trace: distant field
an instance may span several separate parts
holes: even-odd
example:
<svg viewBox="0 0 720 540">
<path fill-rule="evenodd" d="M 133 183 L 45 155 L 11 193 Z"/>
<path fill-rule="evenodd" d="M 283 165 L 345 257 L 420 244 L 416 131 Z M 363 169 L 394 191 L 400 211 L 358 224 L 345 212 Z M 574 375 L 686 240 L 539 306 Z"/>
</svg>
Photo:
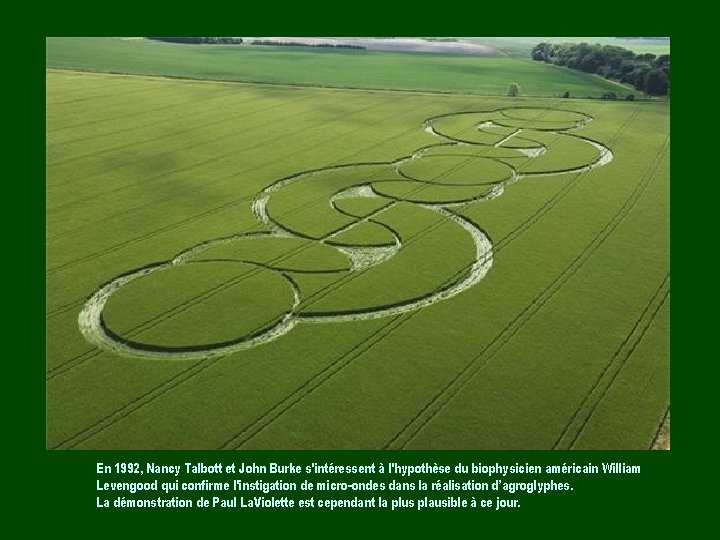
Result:
<svg viewBox="0 0 720 540">
<path fill-rule="evenodd" d="M 505 95 L 510 82 L 517 82 L 526 96 L 552 96 L 568 92 L 575 97 L 600 97 L 604 92 L 613 91 L 621 95 L 638 92 L 594 75 L 532 61 L 527 58 L 505 58 L 419 53 L 399 53 L 356 50 L 335 50 L 239 45 L 184 45 L 156 42 L 140 39 L 102 38 L 46 38 L 46 63 L 48 68 L 56 68 L 205 79 L 341 87 L 400 89 L 466 93 L 485 95 Z"/>
<path fill-rule="evenodd" d="M 46 235 L 47 447 L 52 449 L 209 448 L 649 449 L 669 404 L 669 104 L 491 97 L 204 82 L 47 70 Z M 173 45 L 106 39 L 72 61 L 77 40 L 49 39 L 48 66 L 156 71 L 164 61 L 173 75 L 234 77 L 265 64 L 279 76 L 291 61 L 316 61 L 315 78 L 356 84 L 355 70 L 326 71 L 325 61 L 395 62 L 394 56 L 303 52 L 192 48 L 191 60 L 183 61 Z M 412 62 L 456 67 L 456 77 L 431 76 L 436 85 L 469 85 L 482 62 L 410 55 Z M 376 82 L 414 84 L 411 71 L 377 74 Z M 136 47 L 155 52 L 145 61 Z"/>
<path fill-rule="evenodd" d="M 512 56 L 529 57 L 532 48 L 540 42 L 563 43 L 584 43 L 619 46 L 628 49 L 636 53 L 651 53 L 657 55 L 670 54 L 670 43 L 666 40 L 623 39 L 610 37 L 591 37 L 571 36 L 569 37 L 490 37 L 464 38 L 481 44 L 496 48 L 502 52 Z"/>
</svg>

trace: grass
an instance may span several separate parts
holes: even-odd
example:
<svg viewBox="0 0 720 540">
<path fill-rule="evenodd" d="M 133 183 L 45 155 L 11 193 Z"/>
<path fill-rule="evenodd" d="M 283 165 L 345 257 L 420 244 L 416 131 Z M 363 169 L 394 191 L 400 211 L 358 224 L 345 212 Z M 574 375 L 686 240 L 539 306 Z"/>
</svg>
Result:
<svg viewBox="0 0 720 540">
<path fill-rule="evenodd" d="M 388 204 L 384 198 L 360 197 L 349 197 L 347 198 L 339 199 L 334 202 L 335 206 L 342 212 L 358 217 L 363 217 L 375 212 Z"/>
<path fill-rule="evenodd" d="M 500 158 L 505 162 L 517 168 L 518 171 L 525 173 L 542 173 L 550 171 L 559 171 L 572 169 L 593 162 L 601 156 L 599 150 L 576 137 L 539 132 L 524 131 L 521 139 L 541 144 L 545 149 L 545 153 L 533 159 L 521 158 Z M 508 146 L 512 146 L 520 141 L 513 140 L 508 142 Z"/>
<path fill-rule="evenodd" d="M 378 193 L 394 199 L 419 203 L 431 203 L 435 202 L 448 203 L 454 203 L 466 201 L 478 197 L 490 191 L 493 187 L 485 184 L 471 185 L 444 186 L 439 184 L 426 184 L 407 180 L 405 181 L 386 181 L 373 183 L 373 188 Z"/>
<path fill-rule="evenodd" d="M 391 231 L 379 224 L 369 221 L 359 223 L 348 230 L 344 230 L 328 239 L 329 243 L 342 246 L 378 246 L 395 245 L 395 237 Z"/>
<path fill-rule="evenodd" d="M 244 261 L 262 264 L 278 269 L 291 271 L 331 271 L 348 269 L 348 260 L 341 253 L 323 244 L 298 238 L 269 236 L 260 237 L 244 237 L 212 247 L 197 254 L 192 260 L 231 260 Z"/>
<path fill-rule="evenodd" d="M 496 183 L 511 177 L 512 170 L 501 162 L 480 157 L 476 158 L 469 158 L 465 156 L 428 156 L 420 159 L 406 163 L 400 169 L 403 174 L 413 179 L 440 184 L 453 184 L 470 185 Z"/>
<path fill-rule="evenodd" d="M 669 164 L 666 150 L 669 104 L 488 97 L 228 84 L 48 70 L 47 78 L 47 447 L 52 448 L 538 448 L 648 448 L 668 407 L 668 304 L 655 297 L 668 273 Z M 91 346 L 78 331 L 78 314 L 87 298 L 102 285 L 130 270 L 171 259 L 200 241 L 268 230 L 252 214 L 252 197 L 279 179 L 335 164 L 391 161 L 440 140 L 423 130 L 423 120 L 441 114 L 511 107 L 574 109 L 595 118 L 576 133 L 608 144 L 615 156 L 612 163 L 585 173 L 519 180 L 497 198 L 456 209 L 484 229 L 493 244 L 493 264 L 485 278 L 470 290 L 423 309 L 381 319 L 319 324 L 300 323 L 290 332 L 266 344 L 213 359 L 181 361 L 126 358 Z M 329 246 L 290 238 L 239 238 L 196 254 L 191 260 L 234 259 L 287 267 L 309 311 L 351 310 L 406 301 L 440 287 L 474 260 L 474 245 L 458 224 L 409 202 L 400 202 L 372 216 L 402 236 L 405 245 L 392 260 L 362 271 L 346 272 L 347 261 Z M 111 297 L 105 314 L 107 325 L 129 338 L 164 345 L 193 345 L 230 339 L 285 312 L 293 301 L 289 284 L 281 275 L 246 262 L 196 262 L 153 273 Z M 267 210 L 283 224 L 322 235 L 352 220 L 329 205 L 331 195 L 362 180 L 390 180 L 396 177 L 386 166 L 369 166 L 366 170 L 323 172 L 284 187 L 271 197 Z M 527 132 L 548 146 L 547 154 L 529 161 L 553 168 L 582 161 L 565 136 Z M 387 199 L 347 198 L 336 201 L 338 207 L 359 217 L 378 210 Z M 504 158 L 508 149 L 436 148 L 426 155 L 465 154 Z M 314 275 L 299 270 L 334 270 Z M 365 238 L 360 227 L 347 232 Z M 322 59 L 330 54 L 304 52 Z"/>
<path fill-rule="evenodd" d="M 264 327 L 290 310 L 293 304 L 292 288 L 281 276 L 273 272 L 246 264 L 224 261 L 208 261 L 164 269 L 134 281 L 111 298 L 104 313 L 106 323 L 114 332 L 144 344 L 180 347 L 225 342 Z"/>
<path fill-rule="evenodd" d="M 501 95 L 507 94 L 508 83 L 517 82 L 525 95 L 550 96 L 568 91 L 574 96 L 599 96 L 605 92 L 618 90 L 618 86 L 596 76 L 531 61 L 528 54 L 526 58 L 502 58 L 419 53 L 397 53 L 360 50 L 329 50 L 283 47 L 218 45 L 206 46 L 172 44 L 145 40 L 124 40 L 120 38 L 46 38 L 46 66 L 53 68 L 218 80 L 341 87 L 380 88 Z"/>
</svg>

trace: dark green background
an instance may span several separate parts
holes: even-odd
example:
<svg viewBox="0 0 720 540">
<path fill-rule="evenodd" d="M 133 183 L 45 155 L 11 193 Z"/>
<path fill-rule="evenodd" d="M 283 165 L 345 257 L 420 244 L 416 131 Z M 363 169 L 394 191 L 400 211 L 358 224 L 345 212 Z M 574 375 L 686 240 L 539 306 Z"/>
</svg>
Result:
<svg viewBox="0 0 720 540">
<path fill-rule="evenodd" d="M 414 4 L 390 13 L 390 3 L 296 3 L 285 6 L 277 2 L 262 7 L 239 4 L 234 9 L 207 4 L 160 6 L 124 2 L 71 9 L 67 5 L 35 6 L 36 13 L 7 12 L 6 26 L 19 22 L 20 30 L 11 29 L 4 55 L 5 133 L 13 142 L 5 157 L 6 272 L 5 286 L 6 312 L 12 321 L 5 334 L 5 410 L 3 476 L 4 496 L 12 502 L 4 511 L 27 530 L 84 537 L 127 532 L 141 537 L 162 533 L 179 537 L 259 534 L 342 537 L 350 533 L 383 537 L 401 534 L 450 537 L 531 534 L 544 536 L 661 535 L 671 526 L 701 526 L 689 514 L 706 509 L 711 502 L 696 489 L 712 478 L 714 425 L 711 412 L 717 408 L 712 389 L 717 352 L 712 340 L 715 310 L 710 297 L 715 282 L 707 249 L 714 250 L 702 237 L 713 229 L 715 181 L 705 168 L 716 151 L 702 119 L 713 108 L 710 96 L 700 94 L 690 57 L 700 29 L 679 21 L 684 5 L 669 13 L 659 6 L 602 3 L 564 4 L 512 3 L 492 6 L 485 3 L 437 4 L 431 13 Z M 672 332 L 671 339 L 673 420 L 671 452 L 239 452 L 134 452 L 46 451 L 44 432 L 44 36 L 109 35 L 235 35 L 239 33 L 262 35 L 592 35 L 671 35 L 675 66 L 673 88 L 672 130 L 676 140 L 672 150 Z M 347 510 L 325 511 L 100 510 L 95 508 L 95 462 L 150 461 L 161 463 L 251 461 L 360 463 L 397 461 L 402 463 L 519 462 L 546 463 L 620 461 L 643 466 L 641 476 L 602 475 L 571 478 L 576 490 L 568 494 L 521 497 L 528 504 L 518 511 L 374 511 Z"/>
</svg>

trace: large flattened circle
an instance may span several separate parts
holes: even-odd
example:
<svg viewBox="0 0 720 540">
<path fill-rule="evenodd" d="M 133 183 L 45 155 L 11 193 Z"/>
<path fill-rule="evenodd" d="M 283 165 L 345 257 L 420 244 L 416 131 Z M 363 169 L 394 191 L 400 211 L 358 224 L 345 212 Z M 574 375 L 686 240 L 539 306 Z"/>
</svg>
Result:
<svg viewBox="0 0 720 540">
<path fill-rule="evenodd" d="M 241 342 L 274 328 L 295 306 L 295 296 L 292 284 L 280 273 L 255 265 L 238 262 L 213 261 L 192 263 L 164 268 L 132 281 L 120 288 L 108 299 L 102 314 L 102 320 L 106 331 L 131 347 L 148 350 L 173 351 L 210 349 Z"/>
<path fill-rule="evenodd" d="M 401 165 L 399 170 L 402 175 L 411 179 L 435 184 L 448 185 L 478 185 L 499 183 L 512 177 L 513 169 L 506 164 L 492 159 L 470 155 L 432 155 L 409 161 Z"/>
</svg>

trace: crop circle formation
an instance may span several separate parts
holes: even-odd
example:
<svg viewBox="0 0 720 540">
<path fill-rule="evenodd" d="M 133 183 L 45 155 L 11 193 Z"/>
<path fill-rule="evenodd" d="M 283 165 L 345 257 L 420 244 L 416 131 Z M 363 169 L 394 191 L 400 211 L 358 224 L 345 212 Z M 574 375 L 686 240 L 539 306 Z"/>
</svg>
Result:
<svg viewBox="0 0 720 540">
<path fill-rule="evenodd" d="M 198 359 L 223 355 L 274 340 L 302 322 L 339 322 L 389 316 L 424 307 L 462 293 L 482 280 L 493 263 L 492 243 L 480 226 L 459 213 L 467 205 L 500 197 L 508 187 L 524 179 L 580 172 L 604 165 L 612 159 L 612 151 L 602 143 L 574 134 L 593 119 L 584 114 L 566 110 L 516 107 L 488 111 L 453 113 L 427 119 L 422 126 L 439 141 L 386 163 L 365 163 L 303 171 L 275 182 L 254 196 L 253 213 L 264 230 L 211 239 L 189 247 L 172 259 L 127 272 L 103 285 L 85 302 L 78 321 L 82 334 L 93 344 L 125 356 L 172 359 Z M 310 284 L 314 276 L 328 278 L 320 288 L 299 285 L 303 275 Z M 424 227 L 409 226 L 408 216 Z"/>
</svg>

